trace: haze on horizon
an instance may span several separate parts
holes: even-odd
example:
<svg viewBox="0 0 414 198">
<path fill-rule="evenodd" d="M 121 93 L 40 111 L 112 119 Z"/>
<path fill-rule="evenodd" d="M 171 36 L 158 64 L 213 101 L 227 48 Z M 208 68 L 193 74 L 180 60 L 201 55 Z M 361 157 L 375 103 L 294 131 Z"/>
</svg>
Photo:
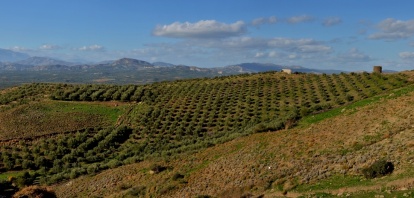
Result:
<svg viewBox="0 0 414 198">
<path fill-rule="evenodd" d="M 411 10 L 414 6 L 414 2 L 407 0 L 396 1 L 376 0 L 355 1 L 357 0 L 337 1 L 316 0 L 312 1 L 300 0 L 287 1 L 277 0 L 266 0 L 192 1 L 188 0 L 168 1 L 157 0 L 153 1 L 120 1 L 110 0 L 106 1 L 92 0 L 55 1 L 51 0 L 35 1 L 26 0 L 22 1 L 0 0 L 0 24 L 2 24 L 0 48 L 26 53 L 32 56 L 45 56 L 67 61 L 97 62 L 128 57 L 153 62 L 159 61 L 204 67 L 216 67 L 245 62 L 273 63 L 283 65 L 298 65 L 310 68 L 322 69 L 359 70 L 371 70 L 372 65 L 380 65 L 389 70 L 410 70 L 414 68 L 414 17 Z"/>
</svg>

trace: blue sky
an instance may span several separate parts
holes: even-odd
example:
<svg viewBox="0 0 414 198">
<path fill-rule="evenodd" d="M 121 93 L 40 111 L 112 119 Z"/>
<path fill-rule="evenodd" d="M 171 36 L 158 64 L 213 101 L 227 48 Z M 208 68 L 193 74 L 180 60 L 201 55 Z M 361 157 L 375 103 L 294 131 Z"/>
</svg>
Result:
<svg viewBox="0 0 414 198">
<path fill-rule="evenodd" d="M 45 56 L 70 61 L 95 61 L 111 60 L 127 57 L 153 62 L 158 61 L 204 67 L 215 67 L 247 62 L 272 63 L 291 66 L 295 65 L 323 69 L 338 69 L 351 71 L 362 70 L 371 70 L 373 65 L 382 65 L 384 69 L 401 70 L 414 69 L 414 1 L 404 0 L 393 1 L 389 0 L 233 0 L 176 0 L 172 1 L 168 0 L 69 0 L 0 0 L 0 48 L 23 52 L 33 56 Z"/>
</svg>

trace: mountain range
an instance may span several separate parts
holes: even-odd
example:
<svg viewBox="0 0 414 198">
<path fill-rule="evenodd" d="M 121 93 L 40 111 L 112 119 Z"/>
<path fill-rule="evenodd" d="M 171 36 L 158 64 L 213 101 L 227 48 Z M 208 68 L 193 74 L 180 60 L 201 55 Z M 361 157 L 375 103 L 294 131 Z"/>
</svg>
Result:
<svg viewBox="0 0 414 198">
<path fill-rule="evenodd" d="M 109 60 L 96 63 L 77 63 L 64 61 L 46 57 L 30 57 L 29 55 L 8 50 L 0 49 L 0 89 L 18 85 L 25 83 L 39 82 L 72 83 L 95 83 L 118 84 L 144 84 L 163 81 L 168 81 L 193 78 L 212 78 L 212 77 L 272 71 L 280 71 L 283 69 L 289 69 L 293 72 L 310 73 L 324 73 L 328 74 L 345 72 L 338 70 L 322 70 L 309 68 L 298 66 L 284 66 L 271 63 L 243 63 L 225 66 L 221 67 L 205 68 L 195 66 L 179 65 L 163 62 L 155 62 L 151 63 L 146 61 L 129 58 L 124 58 L 116 60 Z"/>
<path fill-rule="evenodd" d="M 45 57 L 29 57 L 25 59 L 12 62 L 11 61 L 5 62 L 0 62 L 0 70 L 17 71 L 44 71 L 51 70 L 49 71 L 63 70 L 61 71 L 69 70 L 76 71 L 100 69 L 127 70 L 152 70 L 167 67 L 171 69 L 182 70 L 189 70 L 201 72 L 212 72 L 221 75 L 245 73 L 251 73 L 271 71 L 280 71 L 283 69 L 290 69 L 294 72 L 319 73 L 340 73 L 340 70 L 323 70 L 313 69 L 297 66 L 284 66 L 271 63 L 243 63 L 221 67 L 207 68 L 203 68 L 194 66 L 178 65 L 170 64 L 172 63 L 158 62 L 151 63 L 141 60 L 126 58 L 112 61 L 108 61 L 92 64 L 82 64 L 63 61 Z"/>
<path fill-rule="evenodd" d="M 12 51 L 13 50 L 0 49 L 0 62 L 13 62 L 22 60 L 26 59 L 30 57 L 28 54 Z"/>
</svg>

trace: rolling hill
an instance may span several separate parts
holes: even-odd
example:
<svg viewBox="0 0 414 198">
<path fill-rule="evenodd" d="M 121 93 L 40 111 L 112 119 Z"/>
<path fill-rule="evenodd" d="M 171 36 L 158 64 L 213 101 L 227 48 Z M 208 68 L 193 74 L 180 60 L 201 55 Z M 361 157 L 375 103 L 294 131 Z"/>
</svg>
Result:
<svg viewBox="0 0 414 198">
<path fill-rule="evenodd" d="M 214 197 L 269 196 L 322 194 L 327 195 L 369 193 L 387 193 L 377 189 L 382 187 L 395 193 L 411 193 L 409 186 L 412 177 L 410 152 L 405 152 L 411 145 L 413 72 L 392 74 L 346 73 L 328 75 L 306 74 L 290 75 L 278 72 L 266 72 L 255 74 L 242 74 L 234 76 L 185 80 L 139 85 L 55 84 L 35 83 L 0 91 L 0 149 L 1 155 L 0 172 L 0 184 L 5 189 L 33 184 L 51 185 L 59 197 L 132 197 L 136 196 L 177 197 L 209 196 Z M 392 174 L 378 179 L 365 179 L 362 171 L 381 158 L 393 163 L 395 170 Z"/>
</svg>

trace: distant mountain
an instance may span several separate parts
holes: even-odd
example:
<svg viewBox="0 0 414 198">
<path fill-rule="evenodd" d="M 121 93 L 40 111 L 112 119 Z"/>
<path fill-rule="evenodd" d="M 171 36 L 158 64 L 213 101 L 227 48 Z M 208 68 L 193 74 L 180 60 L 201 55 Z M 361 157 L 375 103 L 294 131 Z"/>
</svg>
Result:
<svg viewBox="0 0 414 198">
<path fill-rule="evenodd" d="M 29 82 L 59 82 L 82 83 L 100 83 L 123 84 L 144 84 L 162 81 L 168 81 L 180 79 L 213 77 L 249 73 L 253 73 L 271 71 L 276 71 L 280 72 L 283 69 L 290 69 L 294 72 L 317 73 L 338 73 L 343 72 L 338 70 L 321 70 L 306 68 L 298 66 L 283 66 L 270 63 L 265 64 L 261 63 L 242 63 L 223 67 L 207 68 L 203 68 L 194 66 L 176 65 L 161 62 L 157 62 L 152 64 L 146 61 L 128 58 L 91 64 L 77 64 L 43 57 L 33 57 L 15 62 L 0 62 L 0 70 L 7 79 L 7 86 L 11 86 Z M 2 86 L 6 86 L 4 82 Z"/>
<path fill-rule="evenodd" d="M 85 72 L 95 70 L 104 70 L 108 72 L 120 70 L 125 71 L 133 71 L 137 70 L 141 71 L 146 70 L 151 70 L 163 68 L 169 68 L 168 72 L 179 73 L 186 71 L 191 71 L 201 73 L 205 73 L 206 76 L 219 75 L 231 75 L 245 73 L 253 73 L 271 71 L 280 71 L 283 69 L 290 69 L 294 72 L 313 73 L 339 73 L 344 71 L 336 70 L 322 70 L 307 68 L 299 66 L 284 66 L 271 63 L 242 63 L 223 67 L 207 68 L 202 68 L 194 66 L 176 65 L 164 62 L 157 62 L 151 63 L 141 60 L 129 58 L 124 58 L 117 60 L 113 60 L 105 61 L 94 64 L 79 64 L 43 57 L 31 57 L 12 63 L 4 63 L 0 64 L 0 70 L 21 70 L 48 71 L 46 70 L 56 71 L 60 70 L 65 71 L 69 70 L 74 71 L 81 70 Z"/>
<path fill-rule="evenodd" d="M 162 62 L 154 62 L 151 64 L 155 66 L 166 67 L 172 67 L 177 65 L 175 65 L 170 63 Z"/>
<path fill-rule="evenodd" d="M 3 62 L 2 64 L 0 61 L 0 72 L 1 70 L 12 71 L 16 71 L 29 70 L 33 67 L 32 66 L 24 65 L 16 63 Z"/>
<path fill-rule="evenodd" d="M 26 59 L 30 57 L 28 54 L 12 51 L 13 50 L 0 49 L 0 62 L 13 62 L 22 60 Z"/>
<path fill-rule="evenodd" d="M 19 61 L 15 62 L 15 63 L 23 65 L 37 66 L 41 66 L 58 65 L 63 65 L 68 66 L 75 65 L 75 63 L 72 63 L 64 61 L 54 59 L 45 57 L 31 57 L 24 60 Z"/>
<path fill-rule="evenodd" d="M 235 67 L 240 69 L 240 72 L 255 72 L 276 71 L 282 71 L 280 70 L 287 68 L 284 66 L 278 65 L 270 63 L 240 63 L 242 64 L 232 65 L 229 67 Z"/>
<path fill-rule="evenodd" d="M 145 61 L 135 59 L 127 58 L 124 58 L 117 60 L 109 64 L 114 67 L 130 67 L 134 68 L 141 67 L 152 67 L 154 66 L 150 63 Z"/>
<path fill-rule="evenodd" d="M 99 64 L 110 64 L 116 61 L 114 60 L 105 60 L 107 61 L 103 61 L 96 63 Z"/>
<path fill-rule="evenodd" d="M 258 72 L 275 71 L 280 71 L 283 69 L 291 69 L 293 73 L 294 72 L 313 73 L 325 73 L 329 74 L 334 73 L 339 73 L 344 71 L 336 70 L 323 70 L 307 68 L 299 66 L 283 66 L 270 63 L 242 63 L 240 64 L 227 66 L 222 68 L 223 71 L 230 70 L 234 71 L 238 71 L 240 73 L 254 73 Z"/>
</svg>

